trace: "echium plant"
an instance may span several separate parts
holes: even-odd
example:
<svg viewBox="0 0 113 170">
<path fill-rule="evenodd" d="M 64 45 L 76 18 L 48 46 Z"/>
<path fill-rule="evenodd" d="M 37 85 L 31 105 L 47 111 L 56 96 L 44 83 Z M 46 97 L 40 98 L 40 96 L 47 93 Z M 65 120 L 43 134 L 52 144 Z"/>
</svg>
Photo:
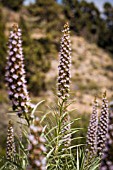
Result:
<svg viewBox="0 0 113 170">
<path fill-rule="evenodd" d="M 101 113 L 98 126 L 97 137 L 97 152 L 98 156 L 102 157 L 101 156 L 103 155 L 103 151 L 105 148 L 106 139 L 106 135 L 108 131 L 109 114 L 108 103 L 107 99 L 106 98 L 106 91 L 103 95 Z"/>
<path fill-rule="evenodd" d="M 25 75 L 24 63 L 23 60 L 24 60 L 23 53 L 21 35 L 21 29 L 17 27 L 19 26 L 16 24 L 14 24 L 11 32 L 10 33 L 9 41 L 8 46 L 9 50 L 8 51 L 7 63 L 6 70 L 5 78 L 8 88 L 9 92 L 8 92 L 10 100 L 11 100 L 12 104 L 12 106 L 13 110 L 17 112 L 19 117 L 20 116 L 22 115 L 27 119 L 29 119 L 29 115 L 28 113 L 31 108 L 30 98 L 29 97 L 26 84 Z"/>
<path fill-rule="evenodd" d="M 94 157 L 95 155 L 96 157 L 97 149 L 97 136 L 98 120 L 98 110 L 97 112 L 98 103 L 96 99 L 95 98 L 93 105 L 93 109 L 92 114 L 91 116 L 89 125 L 87 135 L 87 137 L 86 146 L 87 144 L 86 148 L 87 146 L 86 151 L 86 155 L 87 159 L 90 159 Z"/>
<path fill-rule="evenodd" d="M 14 136 L 14 132 L 13 125 L 11 121 L 9 121 L 8 130 L 7 131 L 7 135 L 6 150 L 6 156 L 7 160 L 12 161 L 14 161 L 16 151 L 15 148 Z"/>
<path fill-rule="evenodd" d="M 69 96 L 70 86 L 70 79 L 71 75 L 70 74 L 71 58 L 71 49 L 70 36 L 69 25 L 67 22 L 64 26 L 64 28 L 62 32 L 63 32 L 63 36 L 61 40 L 61 44 L 59 58 L 60 56 L 60 62 L 58 68 L 59 72 L 58 79 L 58 96 L 61 101 L 60 115 L 61 114 L 62 116 L 65 112 L 66 113 L 64 117 L 63 118 L 63 122 L 62 122 L 64 126 L 63 130 L 62 128 L 62 133 L 64 134 L 64 140 L 65 142 L 66 140 L 65 145 L 69 145 L 70 143 L 70 138 L 69 134 L 68 137 L 66 134 L 66 132 L 68 132 L 70 128 L 70 125 L 67 123 L 70 121 L 70 117 L 66 109 L 65 108 L 67 100 Z M 65 136 L 67 136 L 66 139 Z"/>
<path fill-rule="evenodd" d="M 29 164 L 31 165 L 29 165 L 27 170 L 46 170 L 46 158 L 44 154 L 44 152 L 46 152 L 45 142 L 45 138 L 42 135 L 43 128 L 41 127 L 39 118 L 37 116 L 36 119 L 35 119 L 33 124 L 30 125 L 30 130 L 31 134 L 28 137 L 28 138 L 30 142 L 29 147 L 28 145 L 29 155 Z"/>
<path fill-rule="evenodd" d="M 100 170 L 113 170 L 113 102 L 111 102 L 110 105 L 110 111 L 109 122 L 108 131 L 106 144 L 104 152 L 102 159 L 101 166 L 100 165 Z"/>
</svg>

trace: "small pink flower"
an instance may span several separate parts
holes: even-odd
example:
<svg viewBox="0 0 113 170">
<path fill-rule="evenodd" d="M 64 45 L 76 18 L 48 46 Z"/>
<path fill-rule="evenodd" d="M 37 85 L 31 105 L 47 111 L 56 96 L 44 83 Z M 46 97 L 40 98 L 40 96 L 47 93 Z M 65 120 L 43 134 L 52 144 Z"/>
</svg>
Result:
<svg viewBox="0 0 113 170">
<path fill-rule="evenodd" d="M 12 73 L 15 71 L 13 67 L 11 70 Z"/>
<path fill-rule="evenodd" d="M 17 83 L 19 86 L 22 85 L 22 82 L 17 82 Z"/>
<path fill-rule="evenodd" d="M 44 152 L 48 151 L 47 150 L 45 146 L 41 144 L 40 147 L 40 149 Z"/>
<path fill-rule="evenodd" d="M 12 77 L 15 79 L 19 78 L 18 77 L 18 75 L 14 74 Z"/>
<path fill-rule="evenodd" d="M 13 55 L 14 53 L 15 52 L 11 51 L 10 50 L 9 55 Z"/>
<path fill-rule="evenodd" d="M 13 51 L 16 52 L 17 52 L 17 48 L 14 48 Z"/>
<path fill-rule="evenodd" d="M 35 139 L 34 136 L 35 135 L 29 135 L 29 140 L 31 141 Z"/>
<path fill-rule="evenodd" d="M 21 55 L 20 54 L 16 54 L 16 58 L 21 58 Z"/>
<path fill-rule="evenodd" d="M 20 68 L 18 67 L 20 66 L 15 64 L 14 67 L 16 69 Z"/>
<path fill-rule="evenodd" d="M 17 87 L 15 85 L 11 85 L 11 88 L 14 89 Z"/>
<path fill-rule="evenodd" d="M 20 97 L 19 96 L 17 92 L 14 96 L 16 98 Z"/>
<path fill-rule="evenodd" d="M 39 167 L 41 165 L 40 161 L 36 160 L 34 162 L 36 165 L 37 166 Z"/>
<path fill-rule="evenodd" d="M 14 40 L 13 39 L 12 44 L 16 45 L 18 43 L 16 42 L 18 41 Z"/>
<path fill-rule="evenodd" d="M 9 45 L 9 49 L 12 49 L 12 45 Z"/>
</svg>

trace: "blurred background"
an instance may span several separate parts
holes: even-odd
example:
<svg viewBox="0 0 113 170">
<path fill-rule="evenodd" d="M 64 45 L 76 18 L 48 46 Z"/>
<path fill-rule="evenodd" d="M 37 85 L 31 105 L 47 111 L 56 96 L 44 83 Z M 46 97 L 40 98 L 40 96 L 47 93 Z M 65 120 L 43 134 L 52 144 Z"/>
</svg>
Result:
<svg viewBox="0 0 113 170">
<path fill-rule="evenodd" d="M 69 22 L 71 32 L 72 52 L 72 67 L 71 71 L 72 75 L 71 84 L 71 99 L 76 99 L 76 102 L 69 107 L 77 109 L 71 115 L 72 118 L 79 117 L 82 119 L 73 126 L 84 128 L 80 132 L 79 136 L 85 136 L 87 129 L 87 127 L 92 108 L 92 102 L 96 94 L 99 103 L 99 107 L 101 107 L 101 100 L 102 94 L 106 89 L 109 102 L 113 99 L 113 23 L 113 0 L 38 0 L 0 0 L 0 139 L 0 152 L 4 153 L 5 143 L 6 139 L 7 125 L 10 116 L 7 112 L 11 106 L 7 94 L 7 90 L 5 86 L 4 76 L 7 52 L 7 44 L 9 33 L 14 22 L 18 23 L 22 30 L 23 48 L 25 59 L 26 76 L 28 84 L 28 88 L 32 102 L 36 103 L 45 98 L 45 103 L 39 108 L 42 112 L 37 112 L 37 114 L 43 115 L 54 99 L 54 95 L 56 92 L 57 74 L 57 70 L 59 58 L 58 53 L 59 53 L 60 41 L 62 35 L 61 31 L 65 22 Z"/>
</svg>

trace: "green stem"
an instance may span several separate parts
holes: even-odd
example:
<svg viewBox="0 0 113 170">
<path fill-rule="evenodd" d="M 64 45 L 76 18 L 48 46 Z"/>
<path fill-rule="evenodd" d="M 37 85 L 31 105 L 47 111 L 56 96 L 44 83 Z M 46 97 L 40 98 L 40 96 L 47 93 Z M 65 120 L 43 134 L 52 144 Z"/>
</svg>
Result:
<svg viewBox="0 0 113 170">
<path fill-rule="evenodd" d="M 25 119 L 27 122 L 29 128 L 30 126 L 30 119 L 27 114 L 29 113 L 24 113 Z"/>
<path fill-rule="evenodd" d="M 64 105 L 65 101 L 63 99 L 62 101 L 59 107 L 60 107 L 59 110 L 59 119 L 58 124 L 57 135 L 57 139 L 56 146 L 55 153 L 57 156 L 59 143 L 61 128 L 61 123 L 62 125 L 61 118 L 64 108 Z"/>
</svg>

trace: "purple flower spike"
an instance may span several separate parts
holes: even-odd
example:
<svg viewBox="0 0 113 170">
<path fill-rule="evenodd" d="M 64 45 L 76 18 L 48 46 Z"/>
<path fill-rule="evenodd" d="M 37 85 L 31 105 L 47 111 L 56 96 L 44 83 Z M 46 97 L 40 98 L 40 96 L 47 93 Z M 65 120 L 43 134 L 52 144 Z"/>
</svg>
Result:
<svg viewBox="0 0 113 170">
<path fill-rule="evenodd" d="M 12 106 L 13 110 L 18 112 L 19 114 L 19 116 L 23 114 L 21 113 L 28 113 L 31 108 L 30 100 L 28 95 L 26 83 L 25 77 L 25 73 L 23 60 L 24 60 L 22 52 L 22 47 L 21 34 L 21 30 L 19 29 L 17 24 L 14 24 L 11 32 L 10 33 L 9 41 L 8 46 L 9 47 L 7 61 L 6 71 L 5 78 L 8 88 L 9 93 L 9 97 L 12 103 Z"/>
<path fill-rule="evenodd" d="M 105 149 L 106 137 L 106 135 L 108 131 L 109 116 L 108 103 L 108 102 L 106 98 L 106 91 L 103 96 L 103 100 L 102 98 L 103 102 L 102 105 L 101 114 L 98 126 L 97 137 L 97 151 L 98 155 L 102 157 L 104 149 Z"/>
<path fill-rule="evenodd" d="M 71 58 L 71 51 L 70 36 L 69 26 L 68 23 L 64 25 L 63 36 L 61 40 L 61 45 L 60 52 L 59 57 L 60 55 L 60 63 L 58 67 L 59 71 L 58 82 L 58 97 L 62 99 L 62 100 L 66 100 L 69 96 L 70 86 L 70 76 L 71 78 L 70 74 Z"/>
<path fill-rule="evenodd" d="M 6 158 L 11 161 L 15 160 L 14 159 L 15 153 L 16 153 L 14 139 L 14 133 L 13 126 L 11 121 L 9 121 L 8 129 L 7 133 L 7 137 L 6 150 Z"/>
<path fill-rule="evenodd" d="M 28 145 L 29 155 L 29 161 L 30 165 L 29 165 L 27 170 L 35 170 L 33 169 L 42 170 L 46 170 L 46 157 L 44 155 L 45 152 L 47 151 L 45 146 L 44 145 L 46 140 L 45 139 L 42 135 L 43 128 L 41 126 L 39 122 L 40 122 L 39 118 L 37 117 L 34 122 L 35 123 L 30 126 L 30 131 L 31 133 L 28 138 L 30 142 L 29 147 Z"/>
<path fill-rule="evenodd" d="M 87 135 L 87 139 L 86 143 L 87 145 L 86 154 L 89 159 L 94 158 L 92 157 L 96 156 L 97 150 L 97 135 L 98 121 L 98 114 L 97 110 L 98 104 L 95 98 L 93 105 L 93 109 L 92 114 L 91 116 L 89 125 Z"/>
<path fill-rule="evenodd" d="M 105 170 L 103 169 L 109 170 L 113 170 L 113 102 L 110 102 L 110 113 L 109 120 L 108 133 L 106 138 L 107 138 L 106 144 L 104 152 L 101 163 L 100 170 Z"/>
</svg>

